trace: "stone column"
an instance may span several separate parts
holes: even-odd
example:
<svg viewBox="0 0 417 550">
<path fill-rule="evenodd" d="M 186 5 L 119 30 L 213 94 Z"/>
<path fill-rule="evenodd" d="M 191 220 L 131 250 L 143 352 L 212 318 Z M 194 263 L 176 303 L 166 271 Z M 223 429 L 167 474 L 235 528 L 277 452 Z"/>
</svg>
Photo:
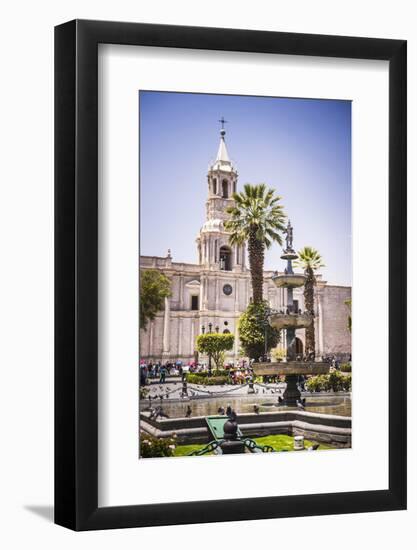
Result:
<svg viewBox="0 0 417 550">
<path fill-rule="evenodd" d="M 180 275 L 180 284 L 179 295 L 180 305 L 180 309 L 184 309 L 184 279 L 183 275 Z"/>
<path fill-rule="evenodd" d="M 194 354 L 194 342 L 195 334 L 194 336 L 195 327 L 195 323 L 193 318 L 191 318 L 190 337 L 191 337 L 190 342 L 190 356 L 193 356 Z"/>
<path fill-rule="evenodd" d="M 177 351 L 179 356 L 183 355 L 182 354 L 182 330 L 183 320 L 180 316 L 178 319 L 178 342 Z"/>
<path fill-rule="evenodd" d="M 217 312 L 219 305 L 219 281 L 217 277 L 216 276 L 215 285 L 215 294 L 216 292 L 215 299 L 215 308 Z"/>
<path fill-rule="evenodd" d="M 204 289 L 204 277 L 202 274 L 200 277 L 200 285 L 199 304 L 199 310 L 202 310 L 203 308 Z"/>
<path fill-rule="evenodd" d="M 235 282 L 235 310 L 236 312 L 240 311 L 239 306 L 239 279 L 236 279 Z"/>
<path fill-rule="evenodd" d="M 170 353 L 170 305 L 169 298 L 165 298 L 164 324 L 163 327 L 163 355 L 167 357 Z"/>
<path fill-rule="evenodd" d="M 208 295 L 209 277 L 207 276 L 205 277 L 204 294 L 204 301 L 203 305 L 204 309 L 208 309 Z"/>
</svg>

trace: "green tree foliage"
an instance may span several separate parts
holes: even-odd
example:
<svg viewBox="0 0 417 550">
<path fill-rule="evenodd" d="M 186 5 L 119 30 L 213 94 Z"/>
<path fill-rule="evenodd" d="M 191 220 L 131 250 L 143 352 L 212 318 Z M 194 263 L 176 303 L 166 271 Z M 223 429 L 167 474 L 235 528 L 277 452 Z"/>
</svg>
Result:
<svg viewBox="0 0 417 550">
<path fill-rule="evenodd" d="M 140 455 L 142 458 L 169 457 L 173 456 L 176 446 L 176 437 L 166 438 L 157 438 L 145 432 L 141 432 L 140 437 Z"/>
<path fill-rule="evenodd" d="M 264 355 L 265 351 L 265 329 L 266 327 L 267 345 L 268 351 L 279 343 L 279 331 L 271 326 L 267 321 L 266 315 L 268 306 L 266 302 L 253 302 L 248 305 L 246 310 L 239 319 L 238 325 L 239 337 L 244 354 L 250 358 L 258 361 L 260 357 Z"/>
<path fill-rule="evenodd" d="M 323 375 L 313 376 L 307 380 L 306 384 L 308 391 L 314 392 L 327 391 L 331 390 L 335 392 L 342 391 L 351 391 L 352 383 L 351 375 L 349 374 L 345 375 L 335 371 L 327 375 Z"/>
<path fill-rule="evenodd" d="M 316 284 L 315 272 L 321 267 L 325 267 L 321 256 L 317 250 L 307 245 L 298 252 L 298 258 L 294 265 L 303 268 L 306 279 L 304 287 L 304 296 L 305 308 L 314 318 L 314 288 Z M 314 322 L 305 330 L 306 354 L 315 356 L 315 333 Z"/>
<path fill-rule="evenodd" d="M 282 244 L 281 234 L 285 229 L 284 222 L 286 217 L 283 210 L 283 206 L 279 203 L 282 197 L 276 196 L 274 189 L 267 189 L 265 184 L 252 185 L 246 183 L 243 192 L 233 194 L 235 205 L 226 209 L 231 218 L 225 222 L 225 229 L 230 232 L 230 244 L 240 245 L 247 242 L 253 297 L 253 302 L 263 302 L 263 273 L 265 249 L 269 249 L 273 241 Z"/>
<path fill-rule="evenodd" d="M 146 330 L 147 322 L 153 320 L 158 312 L 162 310 L 164 306 L 164 302 L 165 298 L 171 296 L 171 287 L 170 280 L 163 274 L 156 270 L 141 270 L 140 275 L 140 327 Z"/>
<path fill-rule="evenodd" d="M 352 303 L 351 299 L 345 300 L 345 305 L 347 305 L 349 309 L 349 313 L 348 318 L 347 327 L 350 333 L 352 328 L 352 324 L 351 309 Z"/>
<path fill-rule="evenodd" d="M 204 354 L 211 355 L 217 369 L 221 367 L 224 359 L 224 352 L 233 349 L 234 341 L 234 335 L 230 333 L 223 334 L 213 333 L 209 333 L 205 334 L 200 334 L 197 338 L 197 351 Z"/>
</svg>

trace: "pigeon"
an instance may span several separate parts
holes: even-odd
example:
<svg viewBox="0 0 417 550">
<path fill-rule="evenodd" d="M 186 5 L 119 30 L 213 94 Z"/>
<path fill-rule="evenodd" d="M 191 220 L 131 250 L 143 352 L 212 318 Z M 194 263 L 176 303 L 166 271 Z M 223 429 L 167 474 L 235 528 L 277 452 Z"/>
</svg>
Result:
<svg viewBox="0 0 417 550">
<path fill-rule="evenodd" d="M 169 418 L 169 417 L 162 409 L 162 407 L 159 407 L 159 409 L 157 413 L 157 417 L 158 416 L 165 418 Z"/>
<path fill-rule="evenodd" d="M 157 416 L 168 418 L 170 417 L 162 410 L 162 407 L 158 407 L 155 409 L 151 409 L 150 415 L 150 419 L 156 419 L 159 417 Z"/>
<path fill-rule="evenodd" d="M 253 408 L 255 413 L 258 414 L 259 414 L 260 410 L 258 405 L 255 404 Z"/>
<path fill-rule="evenodd" d="M 192 411 L 190 406 L 188 405 L 186 413 L 186 418 L 187 418 L 191 417 Z"/>
</svg>

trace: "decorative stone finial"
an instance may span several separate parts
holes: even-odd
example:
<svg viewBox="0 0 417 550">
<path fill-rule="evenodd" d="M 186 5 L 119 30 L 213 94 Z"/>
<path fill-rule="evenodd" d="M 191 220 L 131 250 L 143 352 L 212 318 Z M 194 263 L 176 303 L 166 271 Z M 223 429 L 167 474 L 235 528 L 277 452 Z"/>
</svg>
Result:
<svg viewBox="0 0 417 550">
<path fill-rule="evenodd" d="M 293 228 L 289 218 L 286 230 L 286 246 L 287 250 L 292 250 L 293 244 Z"/>
</svg>

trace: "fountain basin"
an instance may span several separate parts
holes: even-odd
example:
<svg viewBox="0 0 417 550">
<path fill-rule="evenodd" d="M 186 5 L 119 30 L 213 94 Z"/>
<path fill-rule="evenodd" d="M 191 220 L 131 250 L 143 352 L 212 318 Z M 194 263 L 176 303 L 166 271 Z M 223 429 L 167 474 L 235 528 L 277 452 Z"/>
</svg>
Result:
<svg viewBox="0 0 417 550">
<path fill-rule="evenodd" d="M 291 273 L 293 274 L 288 274 L 276 275 L 272 277 L 274 284 L 278 287 L 294 288 L 304 286 L 306 278 L 303 274 L 297 274 Z"/>
<path fill-rule="evenodd" d="M 303 314 L 285 314 L 277 313 L 270 316 L 270 324 L 275 328 L 279 329 L 294 328 L 303 328 L 307 327 L 311 325 L 313 321 L 313 317 L 307 313 Z"/>
<path fill-rule="evenodd" d="M 336 447 L 351 447 L 351 418 L 342 416 L 316 413 L 294 410 L 281 410 L 276 412 L 244 413 L 238 415 L 238 423 L 244 437 L 257 437 L 274 434 L 284 433 L 290 435 L 302 435 L 306 438 L 311 440 L 330 444 Z M 146 413 L 141 413 L 140 417 L 142 430 L 159 438 L 171 437 L 175 434 L 177 438 L 177 442 L 182 444 L 199 443 L 207 443 L 210 439 L 205 416 L 197 416 L 189 418 L 150 419 Z"/>
<path fill-rule="evenodd" d="M 289 362 L 253 363 L 253 370 L 256 376 L 265 376 L 290 375 L 309 375 L 328 374 L 330 367 L 329 363 L 321 362 L 306 362 L 293 361 Z"/>
</svg>

